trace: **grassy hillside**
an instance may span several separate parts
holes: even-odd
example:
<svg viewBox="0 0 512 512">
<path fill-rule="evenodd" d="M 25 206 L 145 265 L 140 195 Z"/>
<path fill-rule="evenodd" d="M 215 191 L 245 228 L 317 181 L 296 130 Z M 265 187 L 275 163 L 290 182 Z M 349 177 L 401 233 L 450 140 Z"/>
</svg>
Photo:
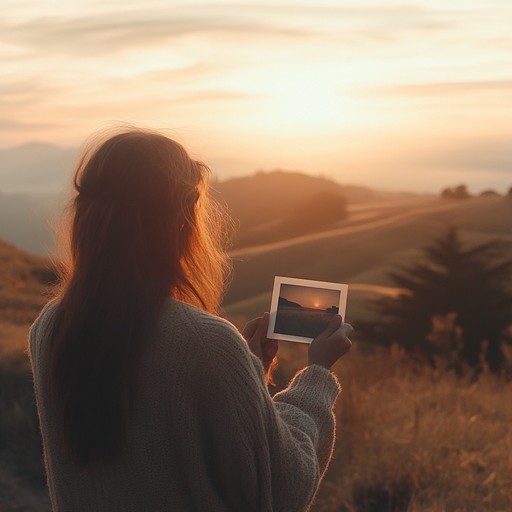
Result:
<svg viewBox="0 0 512 512">
<path fill-rule="evenodd" d="M 7 512 L 14 511 L 43 511 L 49 509 L 48 500 L 45 489 L 41 455 L 42 451 L 32 389 L 32 381 L 26 351 L 29 327 L 48 298 L 48 283 L 55 278 L 47 260 L 28 254 L 0 241 L 0 439 L 0 510 Z"/>
<path fill-rule="evenodd" d="M 44 295 L 48 283 L 56 278 L 50 267 L 50 262 L 43 258 L 26 253 L 0 240 L 0 322 L 17 325 L 25 325 L 33 320 L 47 299 Z"/>
<path fill-rule="evenodd" d="M 334 367 L 344 389 L 336 405 L 337 437 L 334 454 L 312 512 L 444 512 L 505 511 L 512 510 L 512 434 L 510 428 L 512 421 L 512 382 L 485 373 L 476 380 L 446 371 L 441 362 L 434 369 L 414 362 L 396 347 L 366 354 L 357 346 Z M 294 372 L 305 364 L 306 346 L 288 343 L 289 350 L 281 351 L 280 371 L 277 378 L 279 386 L 284 385 Z"/>
<path fill-rule="evenodd" d="M 294 235 L 310 232 L 337 224 L 346 217 L 345 210 L 356 210 L 362 205 L 366 208 L 385 202 L 402 201 L 420 201 L 425 199 L 415 194 L 387 193 L 352 185 L 341 185 L 329 179 L 295 172 L 275 171 L 271 172 L 259 172 L 252 176 L 236 178 L 214 185 L 214 193 L 218 200 L 226 205 L 229 211 L 240 227 L 235 238 L 235 245 L 239 247 L 281 240 Z M 364 213 L 358 211 L 357 219 Z M 315 223 L 315 216 L 320 219 Z"/>
<path fill-rule="evenodd" d="M 350 190 L 328 179 L 295 172 L 274 171 L 266 173 L 262 171 L 251 176 L 236 178 L 215 184 L 214 189 L 217 193 L 217 197 L 227 205 L 233 216 L 246 229 L 258 225 L 263 225 L 270 221 L 280 218 L 286 212 L 309 197 L 325 191 L 334 191 L 348 198 L 350 202 L 375 201 L 380 197 L 376 192 L 362 187 L 354 187 Z"/>
<path fill-rule="evenodd" d="M 365 300 L 373 295 L 393 292 L 386 288 L 392 284 L 386 273 L 397 265 L 408 264 L 420 255 L 421 249 L 450 225 L 459 228 L 464 241 L 470 244 L 496 238 L 504 239 L 512 249 L 512 201 L 502 197 L 494 198 L 475 198 L 460 202 L 438 202 L 429 206 L 411 209 L 398 216 L 386 220 L 380 225 L 376 222 L 365 224 L 346 230 L 333 231 L 322 237 L 311 237 L 265 247 L 261 251 L 257 248 L 237 251 L 234 260 L 235 272 L 233 281 L 224 301 L 226 313 L 235 317 L 249 317 L 269 308 L 273 279 L 275 275 L 348 283 L 349 291 L 347 317 L 350 322 L 367 315 L 364 306 Z M 385 288 L 361 287 L 361 284 L 377 285 Z"/>
</svg>

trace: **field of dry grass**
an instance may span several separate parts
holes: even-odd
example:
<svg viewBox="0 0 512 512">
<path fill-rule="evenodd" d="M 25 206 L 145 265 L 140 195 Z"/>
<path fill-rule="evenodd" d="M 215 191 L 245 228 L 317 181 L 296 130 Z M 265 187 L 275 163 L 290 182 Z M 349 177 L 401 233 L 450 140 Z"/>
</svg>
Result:
<svg viewBox="0 0 512 512">
<path fill-rule="evenodd" d="M 334 457 L 315 510 L 325 512 L 335 510 L 363 510 L 367 511 L 404 510 L 423 512 L 444 511 L 512 511 L 512 384 L 486 373 L 475 381 L 444 371 L 442 365 L 436 369 L 412 363 L 397 350 L 387 354 L 360 355 L 356 353 L 337 371 L 345 389 L 337 408 L 338 440 Z"/>
<path fill-rule="evenodd" d="M 312 510 L 316 512 L 385 512 L 512 511 L 512 381 L 485 373 L 475 380 L 446 371 L 441 362 L 434 368 L 411 359 L 395 346 L 386 351 L 356 344 L 353 350 L 335 366 L 335 370 L 343 387 L 343 392 L 336 405 L 337 439 L 333 458 Z M 307 346 L 281 341 L 279 368 L 275 376 L 278 390 L 306 363 Z"/>
<path fill-rule="evenodd" d="M 12 246 L 0 241 L 0 321 L 4 321 L 10 324 L 26 324 L 33 320 L 48 299 L 45 295 L 46 286 L 55 276 L 49 267 L 49 261 L 43 258 L 23 252 Z"/>
<path fill-rule="evenodd" d="M 55 277 L 48 267 L 49 262 L 42 258 L 28 254 L 0 241 L 0 441 L 0 508 L 2 512 L 21 511 L 33 511 L 40 512 L 49 510 L 48 498 L 45 489 L 42 460 L 42 452 L 32 387 L 32 379 L 26 353 L 28 331 L 29 327 L 48 298 L 46 284 Z"/>
</svg>

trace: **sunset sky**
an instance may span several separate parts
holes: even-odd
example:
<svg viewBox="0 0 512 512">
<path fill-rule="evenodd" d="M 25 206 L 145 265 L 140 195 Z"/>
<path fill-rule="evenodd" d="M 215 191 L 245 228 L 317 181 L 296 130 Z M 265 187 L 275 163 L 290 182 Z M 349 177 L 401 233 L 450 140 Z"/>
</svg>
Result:
<svg viewBox="0 0 512 512">
<path fill-rule="evenodd" d="M 340 301 L 340 290 L 319 288 L 287 284 L 281 284 L 279 295 L 292 302 L 298 303 L 303 307 L 319 309 L 326 309 L 334 306 L 339 307 Z"/>
<path fill-rule="evenodd" d="M 278 168 L 323 175 L 344 183 L 355 183 L 385 189 L 439 192 L 442 187 L 465 182 L 474 193 L 489 187 L 504 193 L 512 184 L 512 3 L 508 0 L 426 0 L 394 2 L 385 0 L 180 1 L 74 0 L 2 0 L 0 31 L 0 149 L 36 140 L 64 146 L 78 146 L 90 133 L 118 120 L 166 130 L 209 164 L 220 179 Z"/>
</svg>

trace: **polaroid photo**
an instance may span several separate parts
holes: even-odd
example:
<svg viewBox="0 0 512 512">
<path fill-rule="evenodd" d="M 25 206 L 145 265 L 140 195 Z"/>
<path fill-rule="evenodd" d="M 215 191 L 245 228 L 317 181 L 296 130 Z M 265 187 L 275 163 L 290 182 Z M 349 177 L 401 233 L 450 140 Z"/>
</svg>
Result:
<svg viewBox="0 0 512 512">
<path fill-rule="evenodd" d="M 348 285 L 344 284 L 276 276 L 274 282 L 267 337 L 271 339 L 285 340 L 296 342 L 309 343 L 324 330 L 334 315 L 339 314 L 345 319 Z"/>
</svg>

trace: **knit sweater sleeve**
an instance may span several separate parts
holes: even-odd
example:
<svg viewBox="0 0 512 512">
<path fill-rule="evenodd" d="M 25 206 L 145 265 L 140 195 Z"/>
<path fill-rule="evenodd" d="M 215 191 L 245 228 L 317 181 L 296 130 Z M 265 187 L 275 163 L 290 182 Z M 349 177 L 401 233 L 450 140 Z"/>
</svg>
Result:
<svg viewBox="0 0 512 512">
<path fill-rule="evenodd" d="M 341 388 L 332 373 L 320 366 L 309 366 L 297 374 L 287 388 L 272 399 L 265 385 L 262 364 L 250 351 L 245 341 L 231 324 L 217 319 L 210 319 L 202 324 L 204 343 L 203 366 L 201 390 L 205 430 L 210 439 L 210 455 L 216 487 L 231 510 L 290 512 L 306 510 L 311 503 L 332 454 L 335 428 L 333 406 Z"/>
</svg>

